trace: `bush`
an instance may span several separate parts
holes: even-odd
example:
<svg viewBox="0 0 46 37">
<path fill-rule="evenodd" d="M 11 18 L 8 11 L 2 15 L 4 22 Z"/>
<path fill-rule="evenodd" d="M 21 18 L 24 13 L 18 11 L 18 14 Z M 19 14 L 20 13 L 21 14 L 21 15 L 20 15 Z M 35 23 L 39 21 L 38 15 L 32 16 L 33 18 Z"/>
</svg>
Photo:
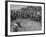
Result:
<svg viewBox="0 0 46 37">
<path fill-rule="evenodd" d="M 22 19 L 32 18 L 32 19 L 37 21 L 41 21 L 41 13 L 40 10 L 41 12 L 41 7 L 37 7 L 33 6 L 35 7 L 31 6 L 27 6 L 26 8 L 21 8 L 20 10 L 16 10 L 15 12 L 15 10 L 11 10 L 11 20 L 16 20 L 18 18 L 24 18 Z M 37 14 L 38 10 L 40 13 L 40 14 Z"/>
</svg>

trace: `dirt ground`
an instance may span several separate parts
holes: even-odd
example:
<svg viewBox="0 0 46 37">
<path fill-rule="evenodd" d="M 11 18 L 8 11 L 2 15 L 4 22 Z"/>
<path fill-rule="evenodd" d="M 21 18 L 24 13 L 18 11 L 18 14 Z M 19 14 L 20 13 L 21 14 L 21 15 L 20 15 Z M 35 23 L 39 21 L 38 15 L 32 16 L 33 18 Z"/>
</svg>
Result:
<svg viewBox="0 0 46 37">
<path fill-rule="evenodd" d="M 20 24 L 24 29 L 24 31 L 35 31 L 38 30 L 36 31 L 41 30 L 42 26 L 41 23 L 35 21 L 31 21 L 26 19 L 27 20 L 22 20 L 20 23 Z"/>
<path fill-rule="evenodd" d="M 22 26 L 22 28 L 18 27 L 18 31 L 38 31 L 42 29 L 42 24 L 38 22 L 34 21 L 31 20 L 31 21 L 28 19 L 19 19 L 16 21 L 12 22 L 12 24 L 13 24 L 18 21 L 19 21 L 21 26 Z"/>
</svg>

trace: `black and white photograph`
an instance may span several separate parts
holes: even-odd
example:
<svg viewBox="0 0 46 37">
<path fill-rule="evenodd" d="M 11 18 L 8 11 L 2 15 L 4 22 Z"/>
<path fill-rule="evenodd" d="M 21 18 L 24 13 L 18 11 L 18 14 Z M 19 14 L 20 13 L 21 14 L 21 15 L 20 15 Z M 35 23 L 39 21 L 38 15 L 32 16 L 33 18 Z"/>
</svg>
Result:
<svg viewBox="0 0 46 37">
<path fill-rule="evenodd" d="M 22 5 L 24 6 L 20 5 L 10 5 L 11 9 L 11 14 L 10 12 L 11 16 L 10 14 L 11 21 L 10 24 L 11 28 L 11 32 L 15 32 L 26 31 L 38 31 L 42 29 L 42 21 L 40 20 L 42 20 L 41 16 L 42 18 L 41 13 L 42 11 L 41 6 L 28 6 Z"/>
<path fill-rule="evenodd" d="M 14 2 L 8 2 L 8 26 L 7 24 L 8 30 L 8 35 L 16 35 L 27 34 L 31 34 L 44 33 L 44 4 L 31 3 L 26 3 Z"/>
</svg>

